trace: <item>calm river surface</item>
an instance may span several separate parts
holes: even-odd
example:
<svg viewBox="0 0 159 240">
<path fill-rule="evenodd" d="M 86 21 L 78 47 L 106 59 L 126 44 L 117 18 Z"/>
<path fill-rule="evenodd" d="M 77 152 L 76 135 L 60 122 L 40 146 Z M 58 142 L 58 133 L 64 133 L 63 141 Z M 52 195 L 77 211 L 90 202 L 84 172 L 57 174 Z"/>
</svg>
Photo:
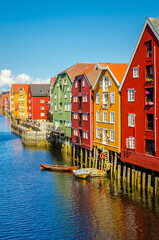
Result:
<svg viewBox="0 0 159 240">
<path fill-rule="evenodd" d="M 125 191 L 119 186 L 108 178 L 103 179 L 101 178 L 89 180 L 78 180 L 71 174 L 42 171 L 40 171 L 39 163 L 56 164 L 69 164 L 68 160 L 62 158 L 61 153 L 55 150 L 50 151 L 25 148 L 22 144 L 21 138 L 10 132 L 10 123 L 8 119 L 0 115 L 0 239 L 83 239 L 141 239 L 159 239 L 159 209 L 158 200 L 147 196 L 142 199 L 140 194 Z"/>
</svg>

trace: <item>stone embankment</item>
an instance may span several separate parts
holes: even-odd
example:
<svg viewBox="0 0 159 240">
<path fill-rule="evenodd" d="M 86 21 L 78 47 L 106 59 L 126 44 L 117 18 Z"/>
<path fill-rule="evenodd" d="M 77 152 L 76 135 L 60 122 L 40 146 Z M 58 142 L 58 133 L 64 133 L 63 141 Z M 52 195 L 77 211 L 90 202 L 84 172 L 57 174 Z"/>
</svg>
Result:
<svg viewBox="0 0 159 240">
<path fill-rule="evenodd" d="M 46 136 L 46 131 L 44 129 L 42 130 L 39 128 L 33 125 L 26 123 L 19 123 L 18 125 L 16 121 L 12 121 L 11 124 L 11 131 L 16 134 L 20 136 L 22 139 L 22 143 L 27 146 L 31 146 L 46 147 L 50 147 L 51 144 L 47 141 Z"/>
</svg>

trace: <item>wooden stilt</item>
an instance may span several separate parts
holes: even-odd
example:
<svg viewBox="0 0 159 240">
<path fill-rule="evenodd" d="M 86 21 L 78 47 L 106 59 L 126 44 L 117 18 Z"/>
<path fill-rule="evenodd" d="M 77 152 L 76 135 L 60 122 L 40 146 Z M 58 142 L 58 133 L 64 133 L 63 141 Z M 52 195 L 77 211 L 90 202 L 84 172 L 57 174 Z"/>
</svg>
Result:
<svg viewBox="0 0 159 240">
<path fill-rule="evenodd" d="M 95 168 L 95 161 L 96 157 L 95 154 L 96 156 L 95 146 L 93 149 L 93 166 L 91 167 Z"/>
<path fill-rule="evenodd" d="M 92 155 L 91 151 L 89 151 L 89 168 L 91 168 L 91 165 Z"/>
<path fill-rule="evenodd" d="M 117 161 L 117 156 L 115 152 L 114 163 L 114 174 L 116 178 L 116 173 Z"/>
<path fill-rule="evenodd" d="M 125 183 L 126 179 L 126 166 L 123 166 L 123 180 Z"/>
<path fill-rule="evenodd" d="M 85 168 L 87 168 L 87 164 L 88 156 L 88 151 L 89 150 L 85 149 Z"/>
<path fill-rule="evenodd" d="M 130 168 L 128 168 L 127 171 L 127 183 L 130 184 Z"/>
<path fill-rule="evenodd" d="M 148 174 L 148 178 L 147 187 L 148 192 L 150 192 L 151 184 L 151 174 Z"/>
<path fill-rule="evenodd" d="M 145 189 L 146 185 L 146 173 L 144 171 L 142 174 L 142 189 Z"/>
<path fill-rule="evenodd" d="M 118 165 L 118 180 L 121 180 L 121 165 Z"/>
<path fill-rule="evenodd" d="M 80 148 L 80 156 L 81 164 L 81 168 L 83 168 L 83 150 L 84 149 Z"/>
</svg>

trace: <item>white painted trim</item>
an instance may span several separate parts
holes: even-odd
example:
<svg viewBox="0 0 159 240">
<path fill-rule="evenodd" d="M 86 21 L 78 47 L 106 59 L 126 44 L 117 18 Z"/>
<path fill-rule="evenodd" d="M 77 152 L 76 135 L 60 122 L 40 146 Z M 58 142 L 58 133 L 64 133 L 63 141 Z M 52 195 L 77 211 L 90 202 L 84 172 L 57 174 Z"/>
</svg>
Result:
<svg viewBox="0 0 159 240">
<path fill-rule="evenodd" d="M 150 20 L 148 19 L 150 18 L 147 18 L 141 32 L 136 45 L 130 60 L 126 71 L 124 75 L 123 79 L 119 88 L 119 91 L 121 91 L 126 78 L 131 65 L 134 57 L 138 48 L 139 44 L 144 33 L 145 29 L 147 25 L 148 24 L 151 29 L 154 33 L 158 40 L 159 40 L 159 35 L 156 30 L 153 26 Z"/>
</svg>

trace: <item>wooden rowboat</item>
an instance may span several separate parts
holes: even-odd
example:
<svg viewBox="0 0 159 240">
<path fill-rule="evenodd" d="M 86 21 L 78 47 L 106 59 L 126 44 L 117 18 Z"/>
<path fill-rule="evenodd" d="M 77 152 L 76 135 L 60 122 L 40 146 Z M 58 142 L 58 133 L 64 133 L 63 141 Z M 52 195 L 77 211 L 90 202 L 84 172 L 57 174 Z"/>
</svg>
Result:
<svg viewBox="0 0 159 240">
<path fill-rule="evenodd" d="M 41 170 L 57 171 L 61 171 L 72 172 L 73 170 L 77 170 L 78 168 L 78 166 L 74 166 L 60 165 L 54 165 L 44 164 L 40 164 Z"/>
</svg>

